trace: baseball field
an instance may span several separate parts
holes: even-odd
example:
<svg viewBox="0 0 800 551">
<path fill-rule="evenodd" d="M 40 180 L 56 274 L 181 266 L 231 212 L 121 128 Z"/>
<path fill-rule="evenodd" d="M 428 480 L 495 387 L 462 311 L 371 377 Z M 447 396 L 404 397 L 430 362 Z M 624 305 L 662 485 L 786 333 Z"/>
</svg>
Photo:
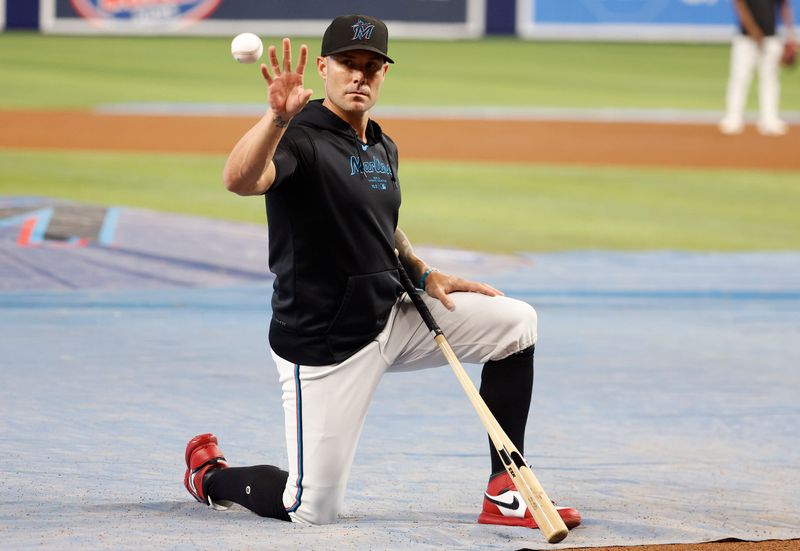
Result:
<svg viewBox="0 0 800 551">
<path fill-rule="evenodd" d="M 415 242 L 503 252 L 587 249 L 622 250 L 796 250 L 800 245 L 800 131 L 778 138 L 759 137 L 753 128 L 736 138 L 719 135 L 714 125 L 722 109 L 729 48 L 719 45 L 540 43 L 497 39 L 459 42 L 397 42 L 397 64 L 391 68 L 377 116 L 400 145 L 405 208 L 400 222 Z M 263 109 L 264 93 L 257 67 L 235 64 L 229 54 L 226 38 L 173 38 L 43 37 L 35 34 L 3 33 L 0 38 L 0 193 L 7 195 L 43 195 L 100 204 L 118 204 L 252 222 L 264 221 L 261 204 L 220 193 L 220 170 L 229 149 Z M 784 71 L 782 107 L 790 121 L 800 122 L 800 71 Z M 308 86 L 320 92 L 322 85 L 312 66 L 308 71 Z M 319 48 L 317 40 L 307 40 L 312 52 Z"/>
<path fill-rule="evenodd" d="M 529 423 L 535 468 L 549 492 L 584 511 L 584 525 L 556 548 L 741 539 L 760 541 L 705 543 L 701 551 L 783 551 L 798 548 L 797 533 L 796 376 L 800 243 L 800 69 L 783 71 L 782 111 L 792 130 L 786 137 L 761 137 L 751 123 L 742 136 L 722 136 L 715 127 L 722 110 L 729 51 L 726 45 L 528 42 L 500 38 L 475 41 L 397 41 L 376 118 L 399 145 L 403 230 L 439 266 L 495 282 L 511 295 L 535 304 L 542 320 L 542 346 L 537 345 L 536 410 Z M 210 548 L 280 548 L 427 549 L 549 548 L 528 530 L 479 527 L 474 521 L 484 477 L 485 435 L 450 374 L 443 370 L 389 380 L 370 411 L 341 522 L 331 527 L 277 526 L 241 510 L 221 517 L 189 500 L 180 484 L 186 427 L 225 433 L 226 450 L 241 461 L 284 461 L 280 393 L 263 342 L 271 285 L 264 268 L 264 201 L 234 196 L 223 189 L 220 175 L 229 149 L 264 109 L 265 90 L 257 67 L 234 63 L 227 38 L 71 37 L 0 32 L 0 356 L 9 384 L 0 389 L 1 494 L 0 532 L 9 548 Z M 88 214 L 105 221 L 99 234 L 113 241 L 105 222 L 121 215 L 113 245 L 65 240 L 35 243 L 23 225 L 58 213 L 55 204 L 75 220 Z M 323 85 L 311 66 L 306 84 L 319 96 Z M 210 403 L 209 387 L 228 403 Z M 433 494 L 445 507 L 418 499 Z M 319 39 L 308 39 L 311 52 L 319 51 Z"/>
</svg>

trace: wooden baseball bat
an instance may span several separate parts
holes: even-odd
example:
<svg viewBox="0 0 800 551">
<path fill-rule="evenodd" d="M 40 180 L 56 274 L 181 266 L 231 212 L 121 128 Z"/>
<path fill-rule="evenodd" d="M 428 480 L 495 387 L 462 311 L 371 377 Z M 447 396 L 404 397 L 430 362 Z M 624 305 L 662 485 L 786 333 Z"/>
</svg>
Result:
<svg viewBox="0 0 800 551">
<path fill-rule="evenodd" d="M 568 535 L 568 529 L 527 462 L 500 426 L 485 403 L 452 349 L 427 306 L 423 301 L 398 258 L 398 269 L 402 284 L 429 330 L 434 334 L 434 339 L 447 360 L 486 429 L 490 439 L 507 471 L 548 543 L 558 543 Z"/>
</svg>

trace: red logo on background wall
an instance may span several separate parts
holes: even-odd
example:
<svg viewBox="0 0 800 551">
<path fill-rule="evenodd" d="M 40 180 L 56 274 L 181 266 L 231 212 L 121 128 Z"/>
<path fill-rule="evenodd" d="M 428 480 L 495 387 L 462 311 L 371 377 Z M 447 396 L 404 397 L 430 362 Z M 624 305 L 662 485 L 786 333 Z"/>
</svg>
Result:
<svg viewBox="0 0 800 551">
<path fill-rule="evenodd" d="M 220 0 L 70 0 L 73 7 L 80 16 L 86 19 L 92 24 L 106 28 L 153 30 L 163 30 L 167 28 L 182 28 L 210 15 L 222 1 Z"/>
</svg>

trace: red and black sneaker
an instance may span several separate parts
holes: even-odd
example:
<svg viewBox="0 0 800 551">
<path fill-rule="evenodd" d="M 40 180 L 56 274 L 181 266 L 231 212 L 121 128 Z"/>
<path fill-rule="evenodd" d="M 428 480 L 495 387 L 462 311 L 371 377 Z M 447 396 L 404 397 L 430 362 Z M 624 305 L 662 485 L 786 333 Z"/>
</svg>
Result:
<svg viewBox="0 0 800 551">
<path fill-rule="evenodd" d="M 230 506 L 229 502 L 214 503 L 203 492 L 203 477 L 212 469 L 226 469 L 228 465 L 218 446 L 218 441 L 215 435 L 207 433 L 196 436 L 186 446 L 185 458 L 187 467 L 184 479 L 184 483 L 187 490 L 197 501 L 211 506 L 216 509 L 223 510 Z"/>
<path fill-rule="evenodd" d="M 538 526 L 513 482 L 507 472 L 503 472 L 490 478 L 486 492 L 484 493 L 483 508 L 478 518 L 478 523 L 528 527 L 538 530 Z M 555 507 L 569 530 L 581 524 L 581 516 L 577 510 L 567 507 Z"/>
</svg>

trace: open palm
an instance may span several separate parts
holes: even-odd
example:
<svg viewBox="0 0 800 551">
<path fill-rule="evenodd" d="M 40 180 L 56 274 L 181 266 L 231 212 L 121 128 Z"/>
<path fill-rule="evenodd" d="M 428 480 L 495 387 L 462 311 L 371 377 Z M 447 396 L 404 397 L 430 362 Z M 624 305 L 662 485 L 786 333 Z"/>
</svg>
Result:
<svg viewBox="0 0 800 551">
<path fill-rule="evenodd" d="M 268 85 L 268 99 L 273 112 L 287 121 L 299 112 L 308 102 L 312 94 L 312 90 L 304 88 L 303 77 L 308 54 L 308 50 L 305 44 L 301 45 L 298 62 L 295 72 L 291 68 L 291 44 L 289 38 L 284 38 L 282 43 L 283 51 L 283 64 L 279 64 L 275 46 L 269 46 L 269 59 L 272 69 L 272 75 L 265 64 L 261 64 L 261 72 Z"/>
</svg>

